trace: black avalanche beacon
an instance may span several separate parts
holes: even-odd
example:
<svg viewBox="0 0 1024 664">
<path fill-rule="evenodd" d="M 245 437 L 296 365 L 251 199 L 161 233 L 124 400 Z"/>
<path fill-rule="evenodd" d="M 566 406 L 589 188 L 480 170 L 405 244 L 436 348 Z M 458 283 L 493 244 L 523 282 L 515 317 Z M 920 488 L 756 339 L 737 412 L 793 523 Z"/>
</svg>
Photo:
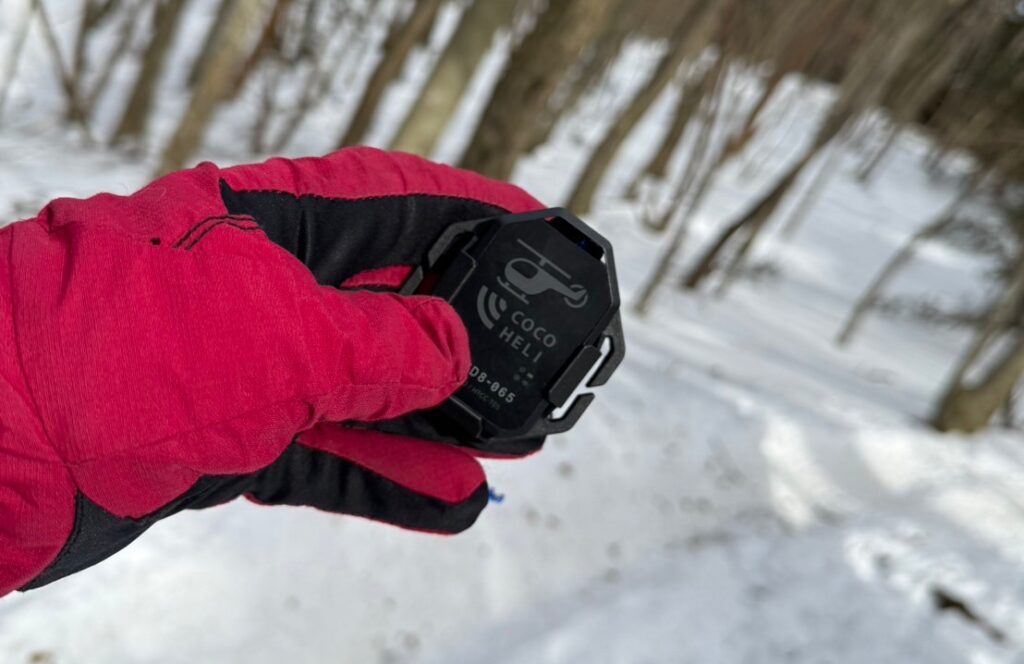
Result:
<svg viewBox="0 0 1024 664">
<path fill-rule="evenodd" d="M 433 295 L 447 300 L 460 315 L 469 333 L 472 364 L 468 380 L 441 408 L 442 412 L 467 434 L 481 441 L 532 437 L 565 431 L 573 426 L 594 397 L 583 389 L 604 384 L 622 360 L 625 352 L 619 309 L 620 302 L 611 244 L 567 210 L 557 208 L 521 214 L 512 214 L 453 224 L 434 243 L 425 261 L 405 283 L 401 292 Z"/>
</svg>

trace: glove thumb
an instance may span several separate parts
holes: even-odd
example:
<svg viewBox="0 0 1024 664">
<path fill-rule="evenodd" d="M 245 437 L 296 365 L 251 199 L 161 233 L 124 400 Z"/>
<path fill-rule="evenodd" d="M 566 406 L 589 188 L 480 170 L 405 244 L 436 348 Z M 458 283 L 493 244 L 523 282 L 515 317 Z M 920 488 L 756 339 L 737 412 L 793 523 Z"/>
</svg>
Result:
<svg viewBox="0 0 1024 664">
<path fill-rule="evenodd" d="M 391 293 L 340 290 L 320 286 L 323 306 L 312 308 L 312 328 L 323 332 L 310 340 L 314 357 L 324 358 L 327 392 L 319 402 L 319 421 L 374 421 L 394 418 L 409 412 L 435 406 L 452 394 L 466 379 L 471 364 L 467 333 L 459 315 L 443 300 L 424 296 L 401 296 Z"/>
</svg>

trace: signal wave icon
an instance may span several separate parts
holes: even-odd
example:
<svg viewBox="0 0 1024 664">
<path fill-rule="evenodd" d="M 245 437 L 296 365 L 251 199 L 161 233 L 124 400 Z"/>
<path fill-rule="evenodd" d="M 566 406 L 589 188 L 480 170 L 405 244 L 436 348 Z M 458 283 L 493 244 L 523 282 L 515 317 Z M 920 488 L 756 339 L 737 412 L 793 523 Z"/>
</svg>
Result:
<svg viewBox="0 0 1024 664">
<path fill-rule="evenodd" d="M 489 289 L 486 285 L 482 285 L 478 293 L 477 302 L 477 310 L 481 321 L 487 329 L 492 329 L 508 307 L 507 301 L 502 297 Z"/>
</svg>

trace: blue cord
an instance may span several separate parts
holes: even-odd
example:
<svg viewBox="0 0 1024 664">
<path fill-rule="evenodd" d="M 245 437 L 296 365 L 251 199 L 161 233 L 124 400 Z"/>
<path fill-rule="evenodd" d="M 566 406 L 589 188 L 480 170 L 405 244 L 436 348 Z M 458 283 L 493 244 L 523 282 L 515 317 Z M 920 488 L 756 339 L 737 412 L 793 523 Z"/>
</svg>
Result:
<svg viewBox="0 0 1024 664">
<path fill-rule="evenodd" d="M 493 487 L 489 487 L 488 494 L 489 498 L 489 502 L 497 504 L 503 503 L 505 499 L 505 495 L 497 492 Z"/>
</svg>

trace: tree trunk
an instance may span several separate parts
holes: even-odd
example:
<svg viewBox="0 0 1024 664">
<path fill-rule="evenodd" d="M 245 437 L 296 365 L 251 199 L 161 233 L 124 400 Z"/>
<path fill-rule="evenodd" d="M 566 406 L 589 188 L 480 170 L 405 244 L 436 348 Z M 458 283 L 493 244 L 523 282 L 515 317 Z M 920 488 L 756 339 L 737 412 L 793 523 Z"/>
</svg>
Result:
<svg viewBox="0 0 1024 664">
<path fill-rule="evenodd" d="M 289 144 L 311 110 L 318 106 L 329 93 L 344 65 L 349 66 L 349 72 L 359 68 L 357 57 L 352 57 L 353 53 L 360 52 L 360 39 L 373 19 L 373 14 L 366 12 L 357 12 L 350 18 L 350 10 L 341 9 L 333 14 L 328 25 L 326 43 L 322 48 L 308 54 L 310 62 L 309 69 L 302 85 L 300 97 L 281 121 L 279 133 L 271 140 L 262 134 L 253 140 L 261 146 L 269 145 L 272 152 L 279 153 Z M 311 34 L 315 25 L 315 7 L 307 5 L 304 31 Z M 330 48 L 337 35 L 339 45 L 335 50 Z"/>
<path fill-rule="evenodd" d="M 444 129 L 455 112 L 480 62 L 486 55 L 498 30 L 512 21 L 519 0 L 475 0 L 466 11 L 445 50 L 436 63 L 431 74 L 391 145 L 392 149 L 430 156 Z"/>
<path fill-rule="evenodd" d="M 984 323 L 975 336 L 969 348 L 960 361 L 950 380 L 951 390 L 955 390 L 957 386 L 962 385 L 969 371 L 982 355 L 996 336 L 1010 321 L 1014 313 L 1019 310 L 1021 302 L 1024 297 L 1024 257 L 1018 257 L 1015 273 L 1000 299 L 993 305 Z"/>
<path fill-rule="evenodd" d="M 128 141 L 138 141 L 144 137 L 153 105 L 154 95 L 172 43 L 188 0 L 162 0 L 157 6 L 153 16 L 153 32 L 136 78 L 131 95 L 111 140 L 111 144 L 119 144 Z"/>
<path fill-rule="evenodd" d="M 1016 396 L 1017 388 L 1015 385 L 1007 395 L 1006 401 L 1003 404 L 1000 411 L 1003 428 L 1013 429 L 1017 428 L 1016 421 Z"/>
<path fill-rule="evenodd" d="M 799 14 L 811 11 L 811 17 L 793 16 L 777 47 L 779 54 L 767 79 L 761 89 L 758 99 L 748 113 L 740 130 L 731 136 L 723 153 L 723 159 L 727 159 L 743 150 L 756 133 L 762 113 L 774 96 L 779 86 L 788 74 L 795 72 L 803 73 L 820 49 L 828 40 L 834 26 L 849 8 L 845 1 L 833 1 L 828 3 L 814 2 L 810 6 L 793 4 L 791 9 Z"/>
<path fill-rule="evenodd" d="M 798 203 L 783 224 L 781 231 L 781 235 L 786 238 L 791 238 L 803 223 L 820 198 L 829 181 L 836 173 L 845 143 L 841 136 L 828 145 L 827 152 L 813 178 L 803 193 Z"/>
<path fill-rule="evenodd" d="M 847 345 L 869 311 L 878 303 L 884 288 L 905 266 L 922 243 L 942 233 L 953 222 L 953 215 L 945 215 L 937 221 L 929 224 L 911 238 L 885 265 L 857 301 L 836 338 L 836 345 Z"/>
<path fill-rule="evenodd" d="M 802 157 L 794 163 L 772 189 L 744 214 L 724 229 L 701 257 L 682 283 L 686 289 L 695 289 L 710 275 L 724 250 L 738 234 L 742 237 L 741 244 L 733 255 L 728 269 L 731 274 L 736 274 L 764 225 L 807 165 L 819 151 L 836 137 L 847 123 L 860 109 L 876 105 L 897 72 L 901 63 L 911 56 L 927 33 L 930 25 L 936 18 L 922 11 L 928 0 L 912 0 L 905 3 L 881 3 L 878 7 L 879 29 L 859 46 L 840 86 L 837 97 L 817 131 L 812 144 Z"/>
<path fill-rule="evenodd" d="M 708 82 L 717 75 L 718 67 L 713 65 L 702 74 L 687 82 L 683 86 L 667 133 L 660 143 L 658 149 L 642 171 L 642 175 L 662 180 L 666 175 L 671 158 L 679 144 L 695 111 L 700 107 L 700 103 L 708 89 Z"/>
<path fill-rule="evenodd" d="M 243 1 L 255 1 L 253 0 L 220 0 L 216 13 L 208 29 L 202 48 L 192 64 L 188 79 L 188 87 L 193 87 L 199 79 L 213 55 L 220 45 L 223 39 L 228 17 L 235 11 L 235 5 Z"/>
<path fill-rule="evenodd" d="M 85 76 L 87 47 L 90 35 L 94 28 L 98 27 L 103 21 L 118 4 L 117 0 L 82 0 L 80 15 L 79 29 L 75 37 L 71 60 L 70 76 L 76 83 L 80 90 L 83 86 L 83 81 Z M 69 103 L 65 110 L 67 120 L 75 120 L 75 113 L 81 110 L 83 116 L 88 116 L 88 109 L 83 100 L 79 99 L 77 108 Z"/>
<path fill-rule="evenodd" d="M 536 25 L 510 56 L 500 80 L 495 88 L 462 160 L 462 166 L 499 179 L 508 179 L 517 160 L 533 137 L 533 122 L 548 104 L 559 83 L 577 56 L 602 26 L 613 5 L 606 0 L 564 0 L 550 3 L 544 13 L 538 16 Z"/>
<path fill-rule="evenodd" d="M 669 273 L 676 258 L 683 248 L 688 232 L 689 226 L 685 219 L 680 219 L 674 228 L 668 243 L 661 254 L 653 271 L 643 285 L 639 296 L 635 302 L 633 308 L 635 313 L 644 317 L 648 312 L 653 301 L 654 297 L 662 283 L 668 278 Z M 670 210 L 666 215 L 667 219 L 675 210 Z"/>
<path fill-rule="evenodd" d="M 260 92 L 259 104 L 256 111 L 249 142 L 250 151 L 257 155 L 265 151 L 268 130 L 272 119 L 276 114 L 277 108 L 275 92 L 284 73 L 281 63 L 272 63 L 265 75 Z"/>
<path fill-rule="evenodd" d="M 378 105 L 389 85 L 400 73 L 408 56 L 414 48 L 429 32 L 441 4 L 441 0 L 416 0 L 412 13 L 404 23 L 393 25 L 382 47 L 383 51 L 382 57 L 368 81 L 364 90 L 358 106 L 339 142 L 339 146 L 356 145 L 363 141 L 377 110 Z"/>
<path fill-rule="evenodd" d="M 124 12 L 124 16 L 117 32 L 119 36 L 109 49 L 102 63 L 98 68 L 99 72 L 94 83 L 86 96 L 83 107 L 89 121 L 98 101 L 106 90 L 110 80 L 118 64 L 130 51 L 130 47 L 137 30 L 137 19 L 145 3 L 141 2 L 135 2 L 129 4 Z"/>
<path fill-rule="evenodd" d="M 59 41 L 48 13 L 42 0 L 33 0 L 34 9 L 39 18 L 42 29 L 43 37 L 51 54 L 57 76 L 65 95 L 66 107 L 66 120 L 81 125 L 88 135 L 88 128 L 85 124 L 85 115 L 80 105 L 77 82 L 65 65 L 61 50 Z"/>
<path fill-rule="evenodd" d="M 839 346 L 845 346 L 850 340 L 861 324 L 866 314 L 874 308 L 878 301 L 884 288 L 899 271 L 908 264 L 921 243 L 938 236 L 951 226 L 956 218 L 957 212 L 965 197 L 962 193 L 955 202 L 936 219 L 916 232 L 891 259 L 887 262 L 856 303 L 836 338 L 835 343 Z"/>
<path fill-rule="evenodd" d="M 856 177 L 859 182 L 866 183 L 872 176 L 885 157 L 891 150 L 894 146 L 901 130 L 900 124 L 896 122 L 891 122 L 885 127 L 881 143 L 867 159 L 866 158 L 858 169 Z"/>
<path fill-rule="evenodd" d="M 933 427 L 941 432 L 956 431 L 970 433 L 985 429 L 994 415 L 1010 398 L 1024 370 L 1024 335 L 1017 333 L 1016 338 L 994 362 L 992 367 L 975 386 L 967 387 L 960 383 L 954 384 L 941 400 L 937 410 L 931 421 Z"/>
<path fill-rule="evenodd" d="M 658 234 L 667 228 L 673 216 L 680 216 L 685 219 L 699 202 L 708 183 L 712 178 L 718 160 L 717 155 L 710 155 L 711 139 L 717 128 L 722 96 L 725 90 L 725 76 L 726 62 L 724 57 L 720 56 L 709 69 L 702 82 L 700 94 L 690 95 L 697 98 L 697 104 L 703 106 L 700 128 L 684 171 L 674 186 L 669 205 L 659 218 L 647 220 L 646 226 Z M 686 198 L 690 198 L 685 210 L 681 209 Z"/>
<path fill-rule="evenodd" d="M 753 246 L 777 208 L 788 192 L 793 188 L 799 177 L 809 164 L 828 144 L 812 147 L 776 186 L 774 190 L 753 211 L 742 230 L 744 235 L 742 242 L 730 258 L 722 279 L 716 291 L 717 296 L 722 296 L 737 278 Z"/>
<path fill-rule="evenodd" d="M 615 10 L 610 12 L 602 29 L 560 83 L 552 97 L 552 101 L 534 123 L 533 134 L 524 151 L 529 154 L 548 141 L 560 118 L 566 113 L 575 109 L 581 97 L 600 81 L 610 65 L 620 53 L 625 42 L 629 35 L 629 31 L 621 27 L 622 12 L 635 10 L 634 5 L 624 0 L 608 0 L 614 3 Z"/>
<path fill-rule="evenodd" d="M 14 34 L 10 49 L 7 54 L 6 65 L 0 83 L 0 116 L 1 116 L 13 82 L 16 76 L 17 70 L 31 22 L 36 10 L 36 3 L 32 2 L 25 7 L 13 29 Z"/>
<path fill-rule="evenodd" d="M 738 263 L 749 250 L 753 240 L 809 162 L 823 145 L 819 141 L 815 142 L 802 157 L 792 164 L 784 176 L 780 178 L 772 189 L 767 193 L 744 214 L 723 230 L 718 237 L 698 260 L 694 267 L 682 282 L 685 289 L 697 289 L 705 278 L 710 275 L 722 252 L 737 234 L 746 235 L 743 242 L 731 261 L 729 269 L 735 271 L 738 267 Z"/>
<path fill-rule="evenodd" d="M 951 85 L 951 80 L 966 51 L 979 43 L 992 25 L 991 20 L 1001 21 L 996 12 L 990 12 L 984 3 L 951 3 L 944 21 L 936 23 L 933 35 L 899 73 L 885 102 L 892 115 L 881 145 L 859 169 L 857 179 L 864 183 L 872 177 L 878 166 L 894 146 L 903 126 L 917 121 L 923 108 L 931 102 L 944 86 Z"/>
<path fill-rule="evenodd" d="M 730 137 L 722 155 L 727 159 L 741 152 L 756 134 L 760 118 L 769 101 L 773 98 L 784 76 L 780 70 L 772 73 L 762 88 L 757 101 L 747 115 L 741 128 Z"/>
<path fill-rule="evenodd" d="M 723 152 L 723 159 L 743 156 L 743 163 L 740 170 L 740 178 L 745 179 L 754 179 L 764 170 L 773 155 L 782 150 L 791 143 L 797 125 L 803 125 L 799 109 L 794 113 L 795 104 L 804 94 L 810 84 L 802 78 L 795 81 L 793 86 L 786 88 L 780 86 L 775 89 L 766 110 L 772 110 L 767 116 L 765 111 L 761 111 L 761 119 L 751 128 L 747 141 L 743 143 L 728 142 Z M 770 137 L 772 142 L 746 149 L 761 127 L 767 126 L 773 124 L 777 128 Z M 746 130 L 742 129 L 732 135 L 739 137 Z"/>
<path fill-rule="evenodd" d="M 672 234 L 653 271 L 642 288 L 641 293 L 634 305 L 634 311 L 639 315 L 646 315 L 660 285 L 665 281 L 676 258 L 682 250 L 687 236 L 689 227 L 687 214 L 680 214 L 683 201 L 689 192 L 690 187 L 688 183 L 695 181 L 697 172 L 702 168 L 713 169 L 716 158 L 708 159 L 711 138 L 721 118 L 722 97 L 725 93 L 724 77 L 725 59 L 724 55 L 719 57 L 709 72 L 709 76 L 715 82 L 712 92 L 704 97 L 703 127 L 694 147 L 687 170 L 694 174 L 684 176 L 677 185 L 671 201 L 662 218 L 657 221 L 656 230 L 662 231 L 667 228 L 672 217 L 679 216 Z M 703 194 L 699 186 L 694 195 L 698 197 Z M 710 173 L 705 173 L 704 184 L 710 179 Z"/>
<path fill-rule="evenodd" d="M 636 23 L 637 4 L 629 0 L 609 0 L 615 3 L 615 9 L 608 14 L 604 25 L 577 66 L 576 74 L 570 83 L 562 108 L 566 110 L 573 109 L 584 95 L 602 81 L 609 67 L 617 58 L 630 37 L 632 28 Z M 648 3 L 648 17 L 652 6 Z"/>
<path fill-rule="evenodd" d="M 70 74 L 77 81 L 81 81 L 85 66 L 88 36 L 98 19 L 96 14 L 99 8 L 94 0 L 81 0 L 79 14 L 79 27 L 73 43 Z"/>
<path fill-rule="evenodd" d="M 241 67 L 233 87 L 231 97 L 236 99 L 245 86 L 249 79 L 266 57 L 277 49 L 284 24 L 293 0 L 275 0 L 269 17 L 260 36 L 251 52 Z"/>
<path fill-rule="evenodd" d="M 993 303 L 985 320 L 952 374 L 931 422 L 932 426 L 941 431 L 955 430 L 973 432 L 984 428 L 998 409 L 1010 399 L 1024 369 L 1024 335 L 1014 325 L 1011 331 L 1014 339 L 995 359 L 979 381 L 972 386 L 966 385 L 967 375 L 996 340 L 998 333 L 1012 323 L 1019 323 L 1021 309 L 1024 302 L 1024 249 L 1019 248 L 1013 264 L 1013 272 L 1001 296 Z M 1007 220 L 1019 224 L 1021 218 Z"/>
<path fill-rule="evenodd" d="M 206 66 L 197 79 L 189 104 L 176 130 L 164 150 L 158 173 L 164 173 L 181 168 L 201 144 L 208 126 L 221 102 L 230 94 L 231 83 L 246 55 L 248 38 L 264 14 L 263 3 L 256 0 L 235 3 L 224 20 L 221 43 L 211 54 Z"/>
<path fill-rule="evenodd" d="M 569 199 L 568 207 L 578 214 L 583 215 L 589 212 L 596 192 L 615 156 L 633 129 L 646 113 L 650 106 L 676 77 L 681 64 L 687 59 L 694 56 L 710 39 L 719 11 L 716 2 L 705 4 L 697 13 L 696 23 L 688 16 L 684 17 L 670 40 L 670 51 L 662 60 L 649 80 L 614 121 L 602 141 L 595 150 L 579 178 Z"/>
</svg>

